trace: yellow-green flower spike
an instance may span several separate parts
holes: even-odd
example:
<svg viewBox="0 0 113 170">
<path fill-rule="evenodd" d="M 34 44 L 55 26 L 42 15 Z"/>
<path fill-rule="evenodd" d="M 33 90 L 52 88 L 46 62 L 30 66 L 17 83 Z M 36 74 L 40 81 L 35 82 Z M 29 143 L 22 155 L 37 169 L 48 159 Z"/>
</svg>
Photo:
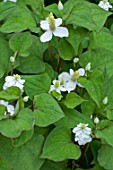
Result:
<svg viewBox="0 0 113 170">
<path fill-rule="evenodd" d="M 49 24 L 51 31 L 54 31 L 55 29 L 55 19 L 52 12 L 51 14 L 50 12 L 49 17 Z"/>
<path fill-rule="evenodd" d="M 73 82 L 74 81 L 80 77 L 78 76 L 80 76 L 78 71 L 79 70 L 75 71 L 72 77 Z"/>
<path fill-rule="evenodd" d="M 54 88 L 58 88 L 60 85 L 59 81 L 56 81 L 54 86 L 56 87 Z"/>
<path fill-rule="evenodd" d="M 16 81 L 17 79 L 18 81 L 19 76 L 20 77 L 17 73 L 15 76 Z"/>
</svg>

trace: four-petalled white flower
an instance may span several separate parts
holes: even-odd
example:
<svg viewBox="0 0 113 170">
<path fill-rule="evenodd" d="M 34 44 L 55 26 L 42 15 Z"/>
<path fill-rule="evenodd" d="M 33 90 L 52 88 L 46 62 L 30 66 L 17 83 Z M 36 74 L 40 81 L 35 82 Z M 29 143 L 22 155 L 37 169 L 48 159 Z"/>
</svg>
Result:
<svg viewBox="0 0 113 170">
<path fill-rule="evenodd" d="M 62 79 L 63 79 L 65 88 L 67 89 L 65 90 L 69 92 L 67 93 L 69 93 L 74 90 L 75 90 L 76 86 L 78 85 L 80 87 L 84 87 L 79 83 L 78 83 L 78 79 L 80 76 L 84 76 L 85 74 L 85 70 L 82 68 L 79 69 L 75 71 L 72 69 L 70 69 L 70 73 L 64 72 L 59 75 L 59 78 Z"/>
<path fill-rule="evenodd" d="M 112 8 L 112 5 L 107 1 L 109 0 L 102 0 L 104 1 L 100 1 L 98 5 L 100 7 L 107 11 L 110 9 L 108 8 Z"/>
<path fill-rule="evenodd" d="M 40 22 L 40 27 L 44 30 L 45 30 L 47 31 L 43 34 L 42 35 L 40 38 L 41 42 L 47 42 L 51 40 L 52 39 L 52 35 L 59 37 L 68 37 L 69 33 L 67 28 L 63 27 L 59 27 L 62 23 L 62 19 L 60 18 L 55 19 L 52 13 L 50 13 L 49 17 L 44 20 Z"/>
<path fill-rule="evenodd" d="M 13 116 L 14 112 L 14 106 L 3 100 L 0 100 L 0 104 L 5 106 L 7 109 L 7 112 L 6 112 L 5 110 L 4 115 L 8 114 L 6 113 L 8 112 L 10 115 L 11 116 Z"/>
<path fill-rule="evenodd" d="M 6 90 L 8 87 L 15 86 L 19 88 L 20 88 L 21 92 L 24 92 L 24 85 L 23 85 L 25 82 L 25 80 L 22 80 L 21 77 L 17 74 L 12 76 L 8 76 L 5 78 L 5 82 L 3 86 L 3 90 Z"/>
<path fill-rule="evenodd" d="M 58 80 L 53 80 L 53 85 L 50 86 L 50 88 L 49 92 L 54 91 L 52 90 L 57 90 L 55 91 L 61 94 L 61 91 L 65 92 L 66 90 L 62 83 L 62 81 Z"/>
<path fill-rule="evenodd" d="M 88 124 L 79 123 L 77 126 L 78 127 L 75 127 L 72 131 L 74 134 L 75 132 L 75 141 L 78 142 L 79 145 L 85 145 L 87 143 L 92 141 L 91 132 L 92 134 L 91 128 L 88 127 Z"/>
</svg>

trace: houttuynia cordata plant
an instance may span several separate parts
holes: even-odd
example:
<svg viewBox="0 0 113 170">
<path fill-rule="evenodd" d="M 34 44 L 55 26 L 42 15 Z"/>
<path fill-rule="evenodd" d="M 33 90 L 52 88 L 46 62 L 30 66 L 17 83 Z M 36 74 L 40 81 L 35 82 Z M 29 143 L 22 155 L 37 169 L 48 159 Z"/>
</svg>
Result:
<svg viewBox="0 0 113 170">
<path fill-rule="evenodd" d="M 113 170 L 113 80 L 113 0 L 64 0 L 60 1 L 52 0 L 0 0 L 0 170 L 86 170 Z"/>
</svg>

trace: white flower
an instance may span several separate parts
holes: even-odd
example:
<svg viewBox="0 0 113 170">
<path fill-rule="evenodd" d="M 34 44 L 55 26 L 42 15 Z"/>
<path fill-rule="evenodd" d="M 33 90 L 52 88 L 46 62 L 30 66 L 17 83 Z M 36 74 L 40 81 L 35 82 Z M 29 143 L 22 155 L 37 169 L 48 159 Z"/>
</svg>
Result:
<svg viewBox="0 0 113 170">
<path fill-rule="evenodd" d="M 86 71 L 90 71 L 91 69 L 91 63 L 90 62 L 86 65 L 85 69 Z"/>
<path fill-rule="evenodd" d="M 24 85 L 23 85 L 25 82 L 25 80 L 22 80 L 20 76 L 17 74 L 12 76 L 8 76 L 5 78 L 5 82 L 3 86 L 3 90 L 6 90 L 8 87 L 15 86 L 19 88 L 20 88 L 20 89 L 23 93 L 24 89 Z"/>
<path fill-rule="evenodd" d="M 107 11 L 110 9 L 108 8 L 112 8 L 112 4 L 111 6 L 109 2 L 107 1 L 109 0 L 102 0 L 104 1 L 100 1 L 98 5 L 100 7 Z"/>
<path fill-rule="evenodd" d="M 74 58 L 73 61 L 75 64 L 79 61 L 79 58 Z"/>
<path fill-rule="evenodd" d="M 66 91 L 65 87 L 63 86 L 61 81 L 59 80 L 53 80 L 53 85 L 50 86 L 50 88 L 49 93 L 54 90 L 57 90 L 55 91 L 61 94 L 61 91 L 64 91 L 62 92 Z"/>
<path fill-rule="evenodd" d="M 14 106 L 12 105 L 8 105 L 7 108 L 8 114 L 9 112 L 11 117 L 12 116 L 14 115 Z"/>
<path fill-rule="evenodd" d="M 10 115 L 11 117 L 14 113 L 14 106 L 9 104 L 9 103 L 3 100 L 0 100 L 0 104 L 5 106 L 7 108 L 7 112 L 5 110 L 4 115 L 8 114 L 6 113 L 8 112 Z"/>
<path fill-rule="evenodd" d="M 46 42 L 51 40 L 52 38 L 52 34 L 55 36 L 62 37 L 60 38 L 64 37 L 68 37 L 69 36 L 68 29 L 64 27 L 59 27 L 62 23 L 62 19 L 60 18 L 55 19 L 52 13 L 50 13 L 49 17 L 44 20 L 40 22 L 40 27 L 44 30 L 45 30 L 47 31 L 43 34 L 42 35 L 40 38 L 41 42 Z"/>
<path fill-rule="evenodd" d="M 102 101 L 105 106 L 108 102 L 108 97 L 107 96 L 102 100 L 104 101 Z"/>
<path fill-rule="evenodd" d="M 3 0 L 3 2 L 11 1 L 12 2 L 16 2 L 18 0 Z"/>
<path fill-rule="evenodd" d="M 59 1 L 58 5 L 58 9 L 59 11 L 63 10 L 63 5 L 61 1 Z"/>
<path fill-rule="evenodd" d="M 58 76 L 64 80 L 64 86 L 67 92 L 68 90 L 68 94 L 69 93 L 75 89 L 77 85 L 80 87 L 84 87 L 79 83 L 78 83 L 78 79 L 80 76 L 84 76 L 85 72 L 86 71 L 82 68 L 78 69 L 77 71 L 75 71 L 71 69 L 70 70 L 70 74 L 66 72 L 65 72 L 62 73 Z"/>
<path fill-rule="evenodd" d="M 92 141 L 91 132 L 91 128 L 88 127 L 88 124 L 79 123 L 77 126 L 78 127 L 75 127 L 72 131 L 74 134 L 75 132 L 75 141 L 77 142 L 78 140 L 78 144 L 81 145 L 85 145 L 87 143 Z"/>
<path fill-rule="evenodd" d="M 100 122 L 99 118 L 97 116 L 94 120 L 94 123 L 97 124 Z"/>
<path fill-rule="evenodd" d="M 5 100 L 0 100 L 0 104 L 6 106 L 7 108 L 8 102 L 4 101 Z"/>
<path fill-rule="evenodd" d="M 11 56 L 10 58 L 10 62 L 14 63 L 15 61 L 15 57 Z"/>
<path fill-rule="evenodd" d="M 24 102 L 28 102 L 29 98 L 29 96 L 25 96 L 23 99 Z"/>
</svg>

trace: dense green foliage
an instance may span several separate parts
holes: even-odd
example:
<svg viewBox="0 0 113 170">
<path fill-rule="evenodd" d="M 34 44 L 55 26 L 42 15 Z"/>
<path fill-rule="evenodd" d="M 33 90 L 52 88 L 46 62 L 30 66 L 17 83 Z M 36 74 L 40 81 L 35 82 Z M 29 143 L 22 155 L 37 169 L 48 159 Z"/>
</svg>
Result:
<svg viewBox="0 0 113 170">
<path fill-rule="evenodd" d="M 2 2 L 0 0 L 0 101 L 3 100 L 14 106 L 14 115 L 9 115 L 7 106 L 0 103 L 0 170 L 86 170 L 113 170 L 113 109 L 113 22 L 113 14 L 110 8 L 110 12 L 103 9 L 98 6 L 99 0 L 63 0 L 63 10 L 58 10 L 58 1 L 30 0 L 17 0 L 17 2 Z M 40 22 L 48 17 L 51 11 L 55 18 L 62 18 L 64 27 L 68 29 L 69 33 L 67 37 L 60 38 L 53 35 L 52 39 L 47 42 L 41 42 L 40 38 L 44 31 L 40 26 Z M 82 67 L 86 73 L 79 77 L 75 71 L 77 78 L 77 87 L 73 90 L 66 90 L 60 93 L 56 90 L 49 92 L 53 80 L 57 80 L 59 75 L 63 72 L 68 73 L 70 69 L 77 70 Z M 74 136 L 73 130 L 79 123 L 88 124 L 88 127 L 91 128 L 91 141 L 84 145 L 79 145 Z M 7 76 L 14 76 L 17 81 L 19 74 L 24 82 L 21 88 L 7 85 L 7 90 L 4 86 Z M 26 102 L 24 97 L 29 96 L 29 100 Z M 14 56 L 14 62 L 11 61 L 11 56 Z M 75 62 L 74 58 L 78 58 L 79 62 Z M 96 122 L 95 118 L 99 118 L 99 122 Z M 113 0 L 109 1 L 113 6 Z M 90 68 L 87 67 L 89 62 Z"/>
</svg>

